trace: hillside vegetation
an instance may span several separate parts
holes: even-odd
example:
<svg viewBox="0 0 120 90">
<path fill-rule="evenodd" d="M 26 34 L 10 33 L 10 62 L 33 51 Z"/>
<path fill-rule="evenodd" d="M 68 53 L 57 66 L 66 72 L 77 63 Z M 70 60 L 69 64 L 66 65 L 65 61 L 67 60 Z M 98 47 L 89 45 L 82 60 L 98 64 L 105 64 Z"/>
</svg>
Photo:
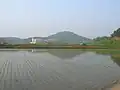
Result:
<svg viewBox="0 0 120 90">
<path fill-rule="evenodd" d="M 110 37 L 105 36 L 101 37 L 98 37 L 94 39 L 93 45 L 98 45 L 102 47 L 111 48 L 120 48 L 120 28 L 119 28 L 113 32 L 110 36 Z"/>
</svg>

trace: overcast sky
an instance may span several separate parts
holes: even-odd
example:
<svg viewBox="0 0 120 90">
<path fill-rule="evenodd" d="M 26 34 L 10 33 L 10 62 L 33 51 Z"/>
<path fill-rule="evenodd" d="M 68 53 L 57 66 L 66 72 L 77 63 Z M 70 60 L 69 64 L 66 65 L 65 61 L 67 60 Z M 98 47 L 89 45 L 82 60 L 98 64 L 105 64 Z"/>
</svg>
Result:
<svg viewBox="0 0 120 90">
<path fill-rule="evenodd" d="M 108 35 L 114 30 L 120 27 L 120 0 L 0 0 L 0 36 L 15 36 L 23 38 L 31 36 L 46 36 L 62 31 L 71 31 L 82 36 L 93 38 L 93 37 L 100 36 Z"/>
</svg>

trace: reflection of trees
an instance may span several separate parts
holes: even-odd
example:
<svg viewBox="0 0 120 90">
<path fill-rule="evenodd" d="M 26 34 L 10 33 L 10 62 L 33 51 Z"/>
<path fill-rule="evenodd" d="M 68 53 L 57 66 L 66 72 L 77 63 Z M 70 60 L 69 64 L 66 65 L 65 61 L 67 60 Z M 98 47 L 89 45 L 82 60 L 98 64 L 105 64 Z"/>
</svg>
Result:
<svg viewBox="0 0 120 90">
<path fill-rule="evenodd" d="M 0 49 L 0 52 L 19 52 L 21 50 L 18 49 L 14 49 L 16 50 L 12 49 L 8 50 L 10 49 Z"/>
<path fill-rule="evenodd" d="M 95 51 L 97 55 L 98 54 L 105 55 L 109 55 L 113 61 L 114 62 L 119 66 L 120 66 L 120 51 L 115 50 L 111 51 L 113 50 L 102 50 L 98 51 Z"/>
<path fill-rule="evenodd" d="M 59 58 L 64 59 L 69 59 L 74 57 L 83 53 L 85 51 L 79 50 L 68 50 L 70 49 L 66 50 L 58 49 L 60 50 L 51 49 L 47 49 L 49 50 L 29 50 L 29 52 L 38 53 L 48 52 L 50 54 Z"/>
<path fill-rule="evenodd" d="M 120 55 L 111 55 L 111 59 L 119 66 L 120 66 Z"/>
</svg>

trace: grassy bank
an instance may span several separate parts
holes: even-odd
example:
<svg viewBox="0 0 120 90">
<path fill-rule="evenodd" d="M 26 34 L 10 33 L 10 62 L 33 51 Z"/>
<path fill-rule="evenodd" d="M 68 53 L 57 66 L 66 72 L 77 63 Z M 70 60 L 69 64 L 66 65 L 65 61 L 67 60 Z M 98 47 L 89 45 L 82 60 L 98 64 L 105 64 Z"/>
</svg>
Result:
<svg viewBox="0 0 120 90">
<path fill-rule="evenodd" d="M 101 40 L 99 41 L 95 41 L 90 44 L 85 45 L 87 44 L 83 45 L 76 44 L 70 45 L 58 45 L 44 44 L 45 45 L 41 44 L 23 44 L 9 45 L 11 44 L 4 45 L 0 45 L 0 48 L 9 48 L 24 49 L 120 49 L 120 41 L 110 40 Z"/>
<path fill-rule="evenodd" d="M 21 44 L 19 45 L 0 45 L 0 48 L 11 48 L 15 49 L 13 48 L 18 49 L 107 49 L 105 47 L 101 47 L 93 45 L 39 45 L 25 44 Z"/>
<path fill-rule="evenodd" d="M 109 49 L 120 49 L 120 41 L 119 40 L 109 39 L 103 39 L 96 41 L 92 42 L 92 45 L 95 45 L 101 47 L 105 47 Z"/>
</svg>

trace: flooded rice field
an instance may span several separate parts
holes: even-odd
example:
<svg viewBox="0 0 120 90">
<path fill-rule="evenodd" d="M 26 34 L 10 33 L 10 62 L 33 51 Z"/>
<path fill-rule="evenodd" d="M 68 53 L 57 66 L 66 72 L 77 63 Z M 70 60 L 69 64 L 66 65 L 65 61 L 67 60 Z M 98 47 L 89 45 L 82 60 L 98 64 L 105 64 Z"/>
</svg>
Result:
<svg viewBox="0 0 120 90">
<path fill-rule="evenodd" d="M 108 86 L 115 82 L 115 80 L 120 80 L 120 58 L 117 57 L 117 58 L 110 54 L 105 54 L 97 53 L 92 51 L 72 50 L 0 50 L 0 90 L 102 90 L 103 88 Z M 119 54 L 116 55 L 119 56 Z"/>
</svg>

